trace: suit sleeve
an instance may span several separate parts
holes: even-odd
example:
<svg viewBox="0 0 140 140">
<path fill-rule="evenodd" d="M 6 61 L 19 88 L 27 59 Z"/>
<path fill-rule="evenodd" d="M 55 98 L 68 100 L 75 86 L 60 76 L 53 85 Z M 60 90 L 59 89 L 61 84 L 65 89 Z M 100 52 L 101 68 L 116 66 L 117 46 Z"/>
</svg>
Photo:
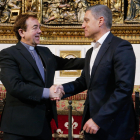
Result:
<svg viewBox="0 0 140 140">
<path fill-rule="evenodd" d="M 74 81 L 64 84 L 63 83 L 64 90 L 66 94 L 66 95 L 63 96 L 65 97 L 72 96 L 81 92 L 87 89 L 87 86 L 85 78 L 85 70 L 83 70 L 81 76 Z"/>
<path fill-rule="evenodd" d="M 57 67 L 56 65 L 56 70 L 74 70 L 83 69 L 84 67 L 85 59 L 83 58 L 73 58 L 75 59 L 71 58 L 69 59 L 56 56 L 55 56 Z"/>
<path fill-rule="evenodd" d="M 81 76 L 74 81 L 64 84 L 63 85 L 65 93 L 66 93 L 63 97 L 63 98 L 67 97 L 72 96 L 81 92 L 85 90 L 87 90 L 87 85 L 85 75 L 86 59 L 83 59 L 82 61 L 82 58 L 80 63 L 81 67 L 84 63 L 84 68 L 81 74 Z M 86 52 L 86 58 L 87 56 L 88 52 L 87 54 Z"/>
<path fill-rule="evenodd" d="M 40 101 L 42 96 L 43 88 L 33 84 L 25 81 L 20 73 L 20 69 L 17 62 L 16 61 L 9 52 L 5 49 L 0 52 L 0 79 L 5 87 L 7 91 L 7 93 L 14 97 L 25 100 L 37 101 L 38 102 Z"/>
<path fill-rule="evenodd" d="M 133 90 L 135 74 L 135 56 L 133 50 L 133 49 L 130 43 L 126 41 L 122 41 L 117 47 L 114 53 L 113 60 L 115 79 L 115 88 L 114 92 L 107 101 L 100 109 L 92 119 L 102 128 L 107 131 L 115 119 L 118 113 L 125 104 L 131 101 L 131 98 Z"/>
</svg>

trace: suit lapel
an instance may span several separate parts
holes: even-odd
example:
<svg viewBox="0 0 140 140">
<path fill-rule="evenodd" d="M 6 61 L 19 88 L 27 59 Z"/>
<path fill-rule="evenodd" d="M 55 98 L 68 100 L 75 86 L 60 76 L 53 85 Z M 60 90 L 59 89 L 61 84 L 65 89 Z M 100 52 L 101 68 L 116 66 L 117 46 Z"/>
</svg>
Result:
<svg viewBox="0 0 140 140">
<path fill-rule="evenodd" d="M 90 77 L 90 60 L 93 49 L 93 46 L 92 49 L 91 47 L 87 53 L 85 66 L 86 68 L 85 72 L 86 78 L 87 88 L 89 86 L 90 80 L 89 81 Z"/>
<path fill-rule="evenodd" d="M 25 59 L 30 63 L 39 76 L 42 80 L 44 82 L 38 68 L 35 61 L 28 50 L 27 50 L 25 46 L 23 46 L 23 44 L 19 42 L 18 42 L 16 46 L 16 47 L 20 52 Z"/>
<path fill-rule="evenodd" d="M 90 81 L 90 85 L 92 81 L 97 68 L 101 60 L 106 52 L 110 45 L 111 40 L 112 40 L 113 35 L 114 34 L 110 33 L 105 40 L 102 45 L 96 57 L 94 64 L 92 68 L 91 78 Z"/>
</svg>

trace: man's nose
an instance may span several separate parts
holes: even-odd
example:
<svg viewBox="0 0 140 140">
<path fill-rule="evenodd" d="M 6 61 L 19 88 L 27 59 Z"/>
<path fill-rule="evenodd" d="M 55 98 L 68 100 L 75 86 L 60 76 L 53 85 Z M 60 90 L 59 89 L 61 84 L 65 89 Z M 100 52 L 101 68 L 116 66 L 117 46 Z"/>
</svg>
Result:
<svg viewBox="0 0 140 140">
<path fill-rule="evenodd" d="M 41 29 L 39 27 L 38 33 L 42 33 Z"/>
<path fill-rule="evenodd" d="M 82 26 L 83 30 L 85 28 L 85 24 L 83 22 Z"/>
</svg>

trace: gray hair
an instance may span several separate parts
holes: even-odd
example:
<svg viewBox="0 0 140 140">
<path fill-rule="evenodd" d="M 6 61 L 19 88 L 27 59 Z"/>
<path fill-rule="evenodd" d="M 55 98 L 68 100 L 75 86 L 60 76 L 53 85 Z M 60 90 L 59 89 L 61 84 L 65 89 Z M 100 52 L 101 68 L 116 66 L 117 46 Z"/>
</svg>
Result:
<svg viewBox="0 0 140 140">
<path fill-rule="evenodd" d="M 91 11 L 91 12 L 95 19 L 97 19 L 102 16 L 103 17 L 104 17 L 106 27 L 110 29 L 112 26 L 112 12 L 111 11 L 107 6 L 103 5 L 93 5 L 95 6 L 88 7 L 86 11 Z"/>
</svg>

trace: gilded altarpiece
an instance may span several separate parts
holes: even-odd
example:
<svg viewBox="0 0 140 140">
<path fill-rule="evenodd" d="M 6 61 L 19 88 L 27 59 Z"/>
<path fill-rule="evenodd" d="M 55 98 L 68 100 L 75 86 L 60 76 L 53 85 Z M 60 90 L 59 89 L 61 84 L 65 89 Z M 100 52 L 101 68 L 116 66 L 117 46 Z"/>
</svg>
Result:
<svg viewBox="0 0 140 140">
<path fill-rule="evenodd" d="M 0 43 L 16 43 L 17 40 L 12 29 L 13 28 L 13 24 L 17 16 L 21 13 L 33 13 L 38 15 L 38 19 L 41 24 L 42 33 L 41 38 L 41 44 L 53 44 L 57 45 L 61 44 L 66 45 L 85 45 L 90 44 L 91 40 L 84 37 L 84 32 L 81 26 L 85 12 L 86 8 L 93 5 L 98 4 L 102 4 L 106 5 L 111 9 L 113 16 L 113 25 L 111 30 L 113 34 L 117 36 L 127 40 L 134 44 L 140 43 L 139 37 L 140 31 L 140 1 L 138 0 L 0 0 Z"/>
</svg>

